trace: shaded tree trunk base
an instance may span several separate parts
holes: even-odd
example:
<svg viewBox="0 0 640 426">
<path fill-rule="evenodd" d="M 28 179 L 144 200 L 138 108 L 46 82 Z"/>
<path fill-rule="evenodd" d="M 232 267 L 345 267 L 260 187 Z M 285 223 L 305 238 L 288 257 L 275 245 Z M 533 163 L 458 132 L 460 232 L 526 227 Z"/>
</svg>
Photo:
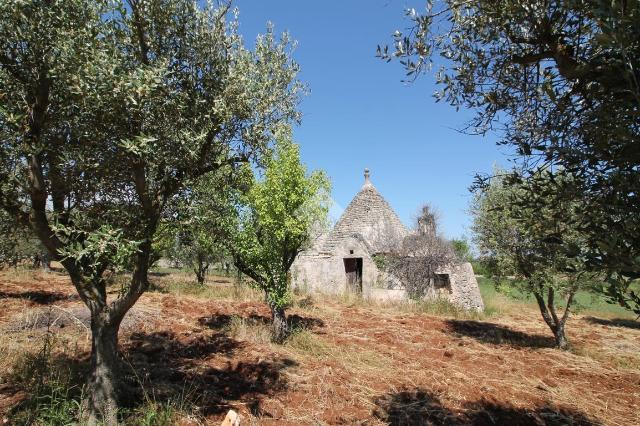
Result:
<svg viewBox="0 0 640 426">
<path fill-rule="evenodd" d="M 555 339 L 556 347 L 559 349 L 566 350 L 570 349 L 570 344 L 565 334 L 564 328 L 564 324 L 561 325 L 557 326 L 556 325 L 556 330 L 553 330 Z"/>
<path fill-rule="evenodd" d="M 200 286 L 204 285 L 206 277 L 209 267 L 209 263 L 205 261 L 204 257 L 200 256 L 198 257 L 197 266 L 193 269 L 196 269 L 194 271 L 196 275 L 197 281 Z"/>
<path fill-rule="evenodd" d="M 272 318 L 272 340 L 276 343 L 283 343 L 289 335 L 289 329 L 286 318 L 285 309 L 271 306 Z"/>
<path fill-rule="evenodd" d="M 575 290 L 570 292 L 564 314 L 560 317 L 556 312 L 554 301 L 554 290 L 549 287 L 546 304 L 543 295 L 543 291 L 538 292 L 534 292 L 540 311 L 545 322 L 553 333 L 555 341 L 555 347 L 562 350 L 566 350 L 570 349 L 570 344 L 565 333 L 565 325 L 568 318 L 575 293 Z"/>
<path fill-rule="evenodd" d="M 201 275 L 197 273 L 196 276 L 198 285 L 201 286 L 203 286 L 205 282 L 205 278 L 204 274 L 202 275 Z"/>
<path fill-rule="evenodd" d="M 114 325 L 106 322 L 101 318 L 102 314 L 92 315 L 92 338 L 91 371 L 84 393 L 81 409 L 82 424 L 93 426 L 101 425 L 110 426 L 118 425 L 118 399 L 120 363 L 117 350 L 119 322 Z"/>
</svg>

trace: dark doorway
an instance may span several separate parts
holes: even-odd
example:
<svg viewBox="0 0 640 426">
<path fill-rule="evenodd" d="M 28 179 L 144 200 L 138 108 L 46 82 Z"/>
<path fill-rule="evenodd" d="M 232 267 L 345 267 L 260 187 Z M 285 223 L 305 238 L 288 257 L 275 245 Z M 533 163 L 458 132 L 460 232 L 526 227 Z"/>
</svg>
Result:
<svg viewBox="0 0 640 426">
<path fill-rule="evenodd" d="M 361 294 L 362 292 L 362 282 L 363 258 L 343 258 L 344 263 L 347 282 L 347 290 L 354 293 Z"/>
<path fill-rule="evenodd" d="M 438 294 L 452 294 L 450 279 L 449 274 L 435 274 L 434 283 L 434 288 Z"/>
</svg>

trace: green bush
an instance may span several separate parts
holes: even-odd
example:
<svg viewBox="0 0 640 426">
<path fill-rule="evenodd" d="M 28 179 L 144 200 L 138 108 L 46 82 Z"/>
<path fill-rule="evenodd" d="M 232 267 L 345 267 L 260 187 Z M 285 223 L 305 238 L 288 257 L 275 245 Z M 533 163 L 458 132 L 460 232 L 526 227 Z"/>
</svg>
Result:
<svg viewBox="0 0 640 426">
<path fill-rule="evenodd" d="M 473 260 L 469 263 L 471 263 L 475 276 L 476 275 L 488 276 L 488 271 L 486 267 L 482 261 L 478 260 Z"/>
<path fill-rule="evenodd" d="M 48 332 L 44 339 L 42 347 L 37 353 L 26 353 L 16 363 L 9 377 L 9 381 L 21 390 L 25 392 L 27 396 L 25 400 L 12 410 L 8 417 L 13 424 L 26 424 L 56 426 L 77 424 L 78 415 L 80 411 L 81 391 L 81 376 L 74 363 L 62 358 L 57 358 L 52 355 L 52 348 L 56 342 L 54 337 Z"/>
</svg>

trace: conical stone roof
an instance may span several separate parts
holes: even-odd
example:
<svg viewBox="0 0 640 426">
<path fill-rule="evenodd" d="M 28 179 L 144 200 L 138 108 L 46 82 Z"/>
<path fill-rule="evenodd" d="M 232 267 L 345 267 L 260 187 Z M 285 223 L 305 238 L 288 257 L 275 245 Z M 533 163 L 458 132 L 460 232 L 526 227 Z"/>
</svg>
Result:
<svg viewBox="0 0 640 426">
<path fill-rule="evenodd" d="M 322 251 L 327 252 L 332 252 L 347 238 L 354 237 L 361 239 L 370 250 L 370 254 L 390 252 L 400 245 L 402 241 L 409 233 L 395 212 L 370 181 L 368 169 L 365 169 L 365 182 L 361 189 L 348 206 L 333 229 L 329 234 L 323 244 Z"/>
</svg>

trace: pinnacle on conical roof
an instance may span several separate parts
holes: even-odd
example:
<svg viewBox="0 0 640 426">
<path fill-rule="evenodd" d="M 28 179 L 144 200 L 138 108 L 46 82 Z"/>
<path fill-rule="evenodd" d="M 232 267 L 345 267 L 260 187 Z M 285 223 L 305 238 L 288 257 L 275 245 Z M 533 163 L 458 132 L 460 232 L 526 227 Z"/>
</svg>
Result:
<svg viewBox="0 0 640 426">
<path fill-rule="evenodd" d="M 370 179 L 370 172 L 368 168 L 365 168 L 364 170 L 364 174 L 365 182 L 362 188 L 360 189 L 371 188 L 375 188 L 371 182 Z"/>
<path fill-rule="evenodd" d="M 349 204 L 324 243 L 323 251 L 332 251 L 345 239 L 356 235 L 363 239 L 374 253 L 388 252 L 407 235 L 408 231 L 395 212 L 370 181 L 370 169 L 365 169 L 364 173 L 365 183 Z"/>
</svg>

